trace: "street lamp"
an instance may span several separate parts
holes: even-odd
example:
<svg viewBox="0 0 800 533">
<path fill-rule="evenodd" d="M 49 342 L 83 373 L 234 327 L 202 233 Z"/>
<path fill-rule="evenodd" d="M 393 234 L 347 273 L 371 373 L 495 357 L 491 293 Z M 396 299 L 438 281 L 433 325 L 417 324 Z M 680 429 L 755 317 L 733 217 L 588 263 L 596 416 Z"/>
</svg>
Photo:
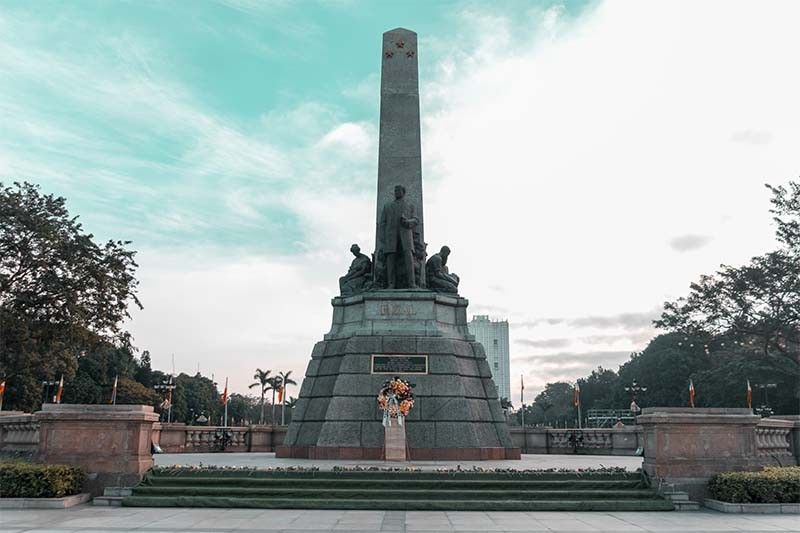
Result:
<svg viewBox="0 0 800 533">
<path fill-rule="evenodd" d="M 775 413 L 774 412 L 773 409 L 769 407 L 768 402 L 768 390 L 777 388 L 777 383 L 764 383 L 762 384 L 754 384 L 754 388 L 759 389 L 763 389 L 764 393 L 764 403 L 753 411 L 762 417 L 768 417 Z"/>
<path fill-rule="evenodd" d="M 43 403 L 52 403 L 53 396 L 51 394 L 51 388 L 57 386 L 60 382 L 57 380 L 51 381 L 47 380 L 43 380 L 42 382 L 44 397 Z"/>
<path fill-rule="evenodd" d="M 166 397 L 162 405 L 162 409 L 165 402 L 168 409 L 168 418 L 167 423 L 171 423 L 172 399 L 172 392 L 176 387 L 171 374 L 167 379 L 163 381 L 159 384 L 154 385 L 154 389 L 159 391 L 163 391 Z"/>
<path fill-rule="evenodd" d="M 624 387 L 624 390 L 632 394 L 632 400 L 630 406 L 630 410 L 633 412 L 634 420 L 637 414 L 641 409 L 636 402 L 636 398 L 638 393 L 643 393 L 647 391 L 647 387 L 639 385 L 635 379 L 634 379 L 630 385 Z"/>
</svg>

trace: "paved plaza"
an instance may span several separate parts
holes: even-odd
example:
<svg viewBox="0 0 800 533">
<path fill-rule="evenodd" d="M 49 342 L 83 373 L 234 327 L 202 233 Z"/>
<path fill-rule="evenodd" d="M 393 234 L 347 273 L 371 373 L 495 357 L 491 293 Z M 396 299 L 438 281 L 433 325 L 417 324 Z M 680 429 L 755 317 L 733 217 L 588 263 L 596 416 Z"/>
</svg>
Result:
<svg viewBox="0 0 800 533">
<path fill-rule="evenodd" d="M 572 531 L 727 532 L 800 531 L 800 517 L 785 515 L 729 515 L 706 510 L 695 512 L 487 512 L 394 511 L 216 509 L 200 508 L 126 508 L 81 506 L 65 510 L 0 510 L 0 533 L 43 532 L 184 532 L 278 531 L 285 532 L 401 532 Z M 633 471 L 641 466 L 641 458 L 617 456 L 557 455 L 523 455 L 522 461 L 472 462 L 415 462 L 402 464 L 426 469 L 470 467 L 532 469 L 563 468 L 573 469 L 604 466 L 624 467 Z M 201 465 L 263 467 L 316 466 L 324 470 L 339 466 L 399 466 L 379 461 L 316 461 L 292 459 L 276 459 L 272 453 L 217 454 L 161 454 L 156 456 L 157 465 Z"/>
<path fill-rule="evenodd" d="M 28 510 L 0 511 L 0 533 L 43 532 L 148 532 L 255 532 L 259 531 L 282 532 L 422 532 L 547 531 L 571 532 L 586 531 L 622 532 L 635 531 L 660 532 L 733 532 L 800 531 L 800 521 L 797 516 L 779 515 L 727 515 L 711 511 L 687 512 L 602 513 L 540 512 L 343 511 L 149 508 L 112 508 L 83 505 L 69 510 Z"/>
</svg>

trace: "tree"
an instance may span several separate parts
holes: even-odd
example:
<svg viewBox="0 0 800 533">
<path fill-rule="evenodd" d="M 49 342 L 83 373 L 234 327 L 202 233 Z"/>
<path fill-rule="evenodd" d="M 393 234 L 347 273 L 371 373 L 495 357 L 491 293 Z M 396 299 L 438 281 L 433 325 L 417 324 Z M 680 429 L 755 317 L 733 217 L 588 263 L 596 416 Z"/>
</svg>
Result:
<svg viewBox="0 0 800 533">
<path fill-rule="evenodd" d="M 138 283 L 134 276 L 137 266 L 134 260 L 135 252 L 128 249 L 129 241 L 109 241 L 102 245 L 95 244 L 93 235 L 84 233 L 76 218 L 69 215 L 64 198 L 43 194 L 37 185 L 25 182 L 6 186 L 0 183 L 0 373 L 8 382 L 6 398 L 10 408 L 32 410 L 40 404 L 40 383 L 43 378 L 53 379 L 62 374 L 68 379 L 75 375 L 80 355 L 105 343 L 120 346 L 130 346 L 130 337 L 120 324 L 128 317 L 128 304 L 142 307 L 136 295 Z"/>
<path fill-rule="evenodd" d="M 603 409 L 610 409 L 616 407 L 613 397 L 611 393 L 619 387 L 619 377 L 613 370 L 605 369 L 600 366 L 587 377 L 583 378 L 577 380 L 580 386 L 581 400 L 581 405 L 585 412 L 592 408 Z"/>
<path fill-rule="evenodd" d="M 289 371 L 285 373 L 279 371 L 280 386 L 282 395 L 281 420 L 281 425 L 285 425 L 285 408 L 287 395 L 286 394 L 286 387 L 291 384 L 297 384 L 294 380 L 290 378 L 292 371 Z"/>
<path fill-rule="evenodd" d="M 264 425 L 265 411 L 264 413 L 265 403 L 265 393 L 272 388 L 272 381 L 270 378 L 270 370 L 265 371 L 257 368 L 254 376 L 255 382 L 249 385 L 249 388 L 260 387 L 260 414 L 259 423 Z"/>
<path fill-rule="evenodd" d="M 630 360 L 620 366 L 618 374 L 618 386 L 612 391 L 610 404 L 619 408 L 627 408 L 632 399 L 631 393 L 625 391 L 624 387 L 635 381 L 640 385 L 647 387 L 647 392 L 637 395 L 637 403 L 640 407 L 644 406 L 675 407 L 687 405 L 687 395 L 689 379 L 697 372 L 708 369 L 710 365 L 709 356 L 706 352 L 706 346 L 703 342 L 674 333 L 659 336 L 653 339 L 642 352 L 632 354 Z M 695 386 L 700 387 L 699 383 L 695 382 Z"/>
<path fill-rule="evenodd" d="M 721 347 L 724 343 L 738 345 L 757 344 L 764 356 L 784 356 L 800 366 L 800 183 L 790 182 L 789 188 L 767 186 L 773 194 L 771 212 L 777 225 L 776 236 L 782 247 L 778 250 L 753 258 L 749 264 L 737 267 L 724 265 L 714 274 L 701 276 L 699 282 L 690 284 L 690 294 L 673 302 L 666 302 L 661 318 L 655 322 L 656 327 L 678 332 L 693 338 L 702 338 Z"/>
</svg>

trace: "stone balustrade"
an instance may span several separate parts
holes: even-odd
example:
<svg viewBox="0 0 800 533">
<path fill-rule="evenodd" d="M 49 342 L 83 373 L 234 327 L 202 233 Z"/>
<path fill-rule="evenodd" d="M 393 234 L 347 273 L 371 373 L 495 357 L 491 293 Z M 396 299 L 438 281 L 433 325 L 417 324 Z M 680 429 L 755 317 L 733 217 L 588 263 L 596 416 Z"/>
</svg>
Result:
<svg viewBox="0 0 800 533">
<path fill-rule="evenodd" d="M 590 428 L 580 429 L 517 427 L 510 427 L 513 444 L 527 454 L 568 454 L 572 453 L 602 455 L 635 455 L 642 446 L 642 429 L 638 426 L 628 426 L 620 428 Z"/>
<path fill-rule="evenodd" d="M 35 453 L 38 448 L 40 436 L 40 424 L 32 414 L 25 414 L 21 412 L 4 412 L 0 418 L 0 450 L 12 452 L 20 452 Z"/>
<path fill-rule="evenodd" d="M 275 447 L 281 445 L 286 432 L 286 426 L 262 426 L 258 425 L 229 427 L 225 428 L 218 426 L 190 426 L 175 423 L 169 424 L 161 423 L 154 426 L 153 441 L 161 447 L 165 453 L 204 453 L 221 451 L 230 452 L 275 452 Z M 222 442 L 223 428 L 227 434 L 227 440 L 223 449 Z"/>
<path fill-rule="evenodd" d="M 792 448 L 792 434 L 794 427 L 794 422 L 790 420 L 768 418 L 762 420 L 755 429 L 756 445 L 756 452 L 759 457 L 770 457 L 774 458 L 779 462 L 783 462 L 781 458 L 793 458 L 794 454 Z"/>
</svg>

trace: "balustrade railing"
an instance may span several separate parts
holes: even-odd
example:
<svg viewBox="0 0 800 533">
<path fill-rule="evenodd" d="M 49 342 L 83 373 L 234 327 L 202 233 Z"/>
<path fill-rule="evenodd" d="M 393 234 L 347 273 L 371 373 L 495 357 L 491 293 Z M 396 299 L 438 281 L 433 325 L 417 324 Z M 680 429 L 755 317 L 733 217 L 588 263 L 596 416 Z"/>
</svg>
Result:
<svg viewBox="0 0 800 533">
<path fill-rule="evenodd" d="M 773 419 L 765 418 L 756 427 L 755 431 L 757 455 L 762 456 L 780 457 L 784 456 L 791 457 L 793 454 L 791 442 L 791 434 L 793 426 L 791 422 L 778 419 Z"/>
</svg>

